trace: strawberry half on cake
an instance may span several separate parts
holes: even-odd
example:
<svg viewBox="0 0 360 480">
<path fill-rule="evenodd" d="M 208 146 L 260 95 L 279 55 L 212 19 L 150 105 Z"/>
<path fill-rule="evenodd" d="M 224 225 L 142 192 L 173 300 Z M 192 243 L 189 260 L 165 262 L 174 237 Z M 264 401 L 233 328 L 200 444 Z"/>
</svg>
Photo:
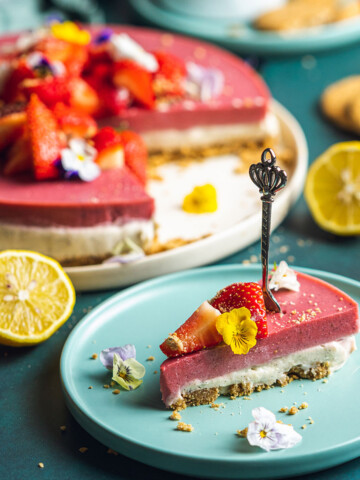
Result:
<svg viewBox="0 0 360 480">
<path fill-rule="evenodd" d="M 220 395 L 241 396 L 276 385 L 284 386 L 295 378 L 319 379 L 329 375 L 343 366 L 356 345 L 354 336 L 360 329 L 360 321 L 357 303 L 341 290 L 319 279 L 303 273 L 295 273 L 282 261 L 270 280 L 270 286 L 276 291 L 275 296 L 282 309 L 282 313 L 266 312 L 261 287 L 258 283 L 235 283 L 219 291 L 211 300 L 203 302 L 184 324 L 164 341 L 160 347 L 163 353 L 169 357 L 161 366 L 160 386 L 165 406 L 177 409 L 211 403 Z"/>
</svg>

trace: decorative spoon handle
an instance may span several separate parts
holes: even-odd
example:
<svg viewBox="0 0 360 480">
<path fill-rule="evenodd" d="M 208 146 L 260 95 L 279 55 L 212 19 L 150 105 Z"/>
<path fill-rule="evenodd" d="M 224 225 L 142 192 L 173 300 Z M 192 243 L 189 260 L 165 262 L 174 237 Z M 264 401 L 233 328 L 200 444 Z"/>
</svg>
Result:
<svg viewBox="0 0 360 480">
<path fill-rule="evenodd" d="M 286 172 L 275 165 L 276 157 L 272 149 L 268 148 L 263 151 L 260 163 L 251 165 L 249 171 L 250 177 L 254 184 L 258 187 L 261 194 L 262 206 L 262 224 L 261 247 L 262 275 L 262 288 L 264 297 L 265 305 L 268 310 L 274 311 L 280 313 L 281 311 L 280 306 L 272 294 L 268 287 L 268 260 L 271 225 L 271 209 L 275 194 L 280 190 L 285 187 L 287 180 L 287 176 Z M 266 158 L 269 152 L 271 158 Z"/>
</svg>

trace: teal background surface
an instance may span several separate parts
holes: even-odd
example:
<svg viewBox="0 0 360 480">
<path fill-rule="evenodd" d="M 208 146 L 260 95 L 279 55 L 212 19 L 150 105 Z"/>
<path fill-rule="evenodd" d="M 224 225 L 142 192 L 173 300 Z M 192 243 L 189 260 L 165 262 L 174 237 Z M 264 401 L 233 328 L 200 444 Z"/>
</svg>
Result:
<svg viewBox="0 0 360 480">
<path fill-rule="evenodd" d="M 183 476 L 167 473 L 121 456 L 114 456 L 107 453 L 107 448 L 88 435 L 76 422 L 66 408 L 61 390 L 59 371 L 59 360 L 63 345 L 72 328 L 81 320 L 85 313 L 117 291 L 113 290 L 101 293 L 79 294 L 73 315 L 64 326 L 45 343 L 33 348 L 15 349 L 0 347 L 0 479 L 13 480 L 61 480 L 160 479 L 186 480 Z M 318 98 L 325 86 L 346 75 L 360 73 L 360 44 L 316 55 L 262 59 L 250 58 L 268 83 L 274 97 L 293 113 L 303 128 L 308 142 L 311 162 L 328 147 L 337 141 L 354 140 L 353 136 L 339 131 L 324 121 L 318 110 Z M 271 245 L 270 261 L 286 259 L 293 264 L 332 272 L 360 280 L 360 238 L 340 238 L 322 231 L 316 226 L 302 197 L 292 209 L 284 222 L 273 234 Z M 310 480 L 347 480 L 360 479 L 360 457 L 339 467 L 299 478 Z M 140 24 L 124 0 L 101 1 L 102 12 L 107 21 Z M 246 260 L 259 260 L 260 246 L 258 242 L 246 249 L 217 263 L 222 264 L 241 263 Z M 18 0 L 13 2 L 0 1 L 0 9 L 11 6 L 25 25 L 27 18 L 20 7 L 22 2 Z M 1 31 L 12 28 L 9 22 L 4 26 L 0 24 Z M 78 449 L 85 446 L 89 450 L 81 454 Z M 37 465 L 41 461 L 46 466 L 41 470 Z M 66 432 L 60 430 L 60 425 L 66 425 Z"/>
</svg>

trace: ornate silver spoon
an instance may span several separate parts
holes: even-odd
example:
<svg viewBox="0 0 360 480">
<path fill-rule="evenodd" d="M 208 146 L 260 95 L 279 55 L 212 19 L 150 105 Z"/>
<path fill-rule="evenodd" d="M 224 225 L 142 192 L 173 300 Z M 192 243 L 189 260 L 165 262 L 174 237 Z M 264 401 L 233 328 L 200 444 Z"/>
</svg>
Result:
<svg viewBox="0 0 360 480">
<path fill-rule="evenodd" d="M 278 303 L 272 294 L 268 287 L 268 262 L 271 219 L 271 209 L 275 194 L 280 190 L 285 187 L 287 180 L 287 176 L 286 172 L 275 165 L 276 159 L 275 153 L 270 147 L 263 151 L 261 158 L 261 162 L 250 166 L 249 173 L 250 177 L 254 184 L 258 187 L 261 194 L 262 206 L 262 224 L 261 247 L 262 275 L 262 288 L 264 297 L 265 305 L 268 310 L 274 311 L 280 313 L 281 309 Z"/>
</svg>

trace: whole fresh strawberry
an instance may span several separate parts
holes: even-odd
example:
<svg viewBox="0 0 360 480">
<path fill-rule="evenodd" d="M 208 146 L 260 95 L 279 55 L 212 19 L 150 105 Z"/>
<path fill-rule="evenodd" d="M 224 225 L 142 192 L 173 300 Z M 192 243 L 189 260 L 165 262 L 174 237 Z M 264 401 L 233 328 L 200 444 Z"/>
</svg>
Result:
<svg viewBox="0 0 360 480">
<path fill-rule="evenodd" d="M 124 131 L 119 134 L 124 148 L 125 162 L 126 165 L 144 186 L 146 184 L 147 176 L 146 172 L 148 155 L 147 148 L 144 141 L 141 136 L 136 133 L 132 131 Z"/>
<path fill-rule="evenodd" d="M 232 309 L 244 307 L 250 310 L 251 317 L 257 324 L 258 329 L 257 338 L 263 338 L 267 336 L 266 310 L 261 286 L 257 283 L 253 282 L 248 282 L 244 283 L 235 283 L 226 287 L 218 292 L 209 302 L 213 307 L 217 309 L 222 313 L 231 311 Z"/>
<path fill-rule="evenodd" d="M 127 88 L 133 96 L 136 101 L 149 108 L 154 108 L 155 97 L 152 82 L 153 79 L 152 74 L 131 60 L 121 60 L 114 64 L 113 82 L 115 86 Z"/>
<path fill-rule="evenodd" d="M 27 109 L 27 123 L 33 160 L 33 166 L 35 178 L 39 180 L 53 179 L 59 177 L 59 172 L 56 163 L 60 156 L 63 145 L 59 128 L 55 116 L 35 94 L 32 94 Z"/>
<path fill-rule="evenodd" d="M 183 60 L 167 52 L 160 52 L 154 52 L 154 56 L 156 57 L 159 67 L 158 71 L 154 75 L 154 79 L 153 84 L 155 92 L 157 96 L 184 96 L 184 81 L 187 73 L 185 64 Z"/>
</svg>

